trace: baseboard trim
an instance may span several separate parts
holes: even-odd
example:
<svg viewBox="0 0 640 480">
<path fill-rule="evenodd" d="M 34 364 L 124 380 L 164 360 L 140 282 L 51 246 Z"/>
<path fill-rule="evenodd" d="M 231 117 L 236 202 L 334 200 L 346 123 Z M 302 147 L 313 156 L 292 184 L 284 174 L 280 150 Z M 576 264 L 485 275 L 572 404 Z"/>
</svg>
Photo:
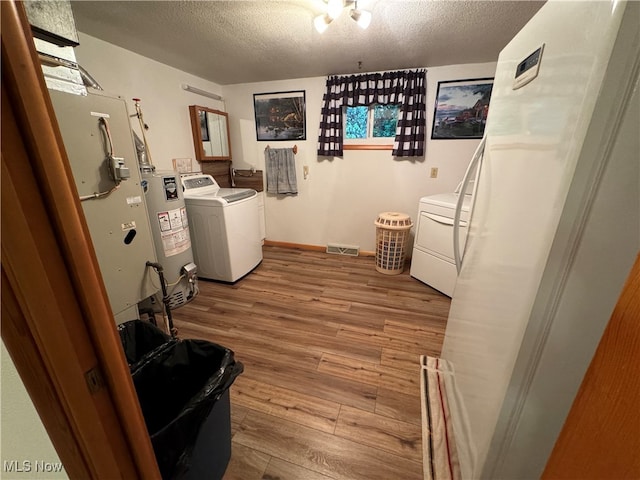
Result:
<svg viewBox="0 0 640 480">
<path fill-rule="evenodd" d="M 322 251 L 322 252 L 326 251 L 326 247 L 318 245 L 301 244 L 289 242 L 275 241 L 264 239 L 264 245 L 267 246 L 289 248 L 302 250 L 317 251 Z"/>
<path fill-rule="evenodd" d="M 288 248 L 311 251 L 315 251 L 326 252 L 326 246 L 305 244 L 301 244 L 289 242 L 274 241 L 265 239 L 264 242 L 265 246 Z M 365 251 L 360 250 L 359 256 L 375 256 L 375 252 Z"/>
</svg>

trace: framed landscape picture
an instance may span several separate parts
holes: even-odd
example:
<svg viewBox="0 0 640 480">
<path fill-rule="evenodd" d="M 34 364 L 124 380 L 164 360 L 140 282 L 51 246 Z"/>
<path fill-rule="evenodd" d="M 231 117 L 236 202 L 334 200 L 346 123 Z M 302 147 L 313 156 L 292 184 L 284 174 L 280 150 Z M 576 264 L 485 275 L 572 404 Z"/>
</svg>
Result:
<svg viewBox="0 0 640 480">
<path fill-rule="evenodd" d="M 291 91 L 289 92 L 281 92 L 254 94 L 254 106 L 257 141 L 266 141 L 306 140 L 306 118 L 305 91 Z"/>
<path fill-rule="evenodd" d="M 431 139 L 480 139 L 484 134 L 493 84 L 493 78 L 474 79 L 439 82 L 436 98 Z"/>
</svg>

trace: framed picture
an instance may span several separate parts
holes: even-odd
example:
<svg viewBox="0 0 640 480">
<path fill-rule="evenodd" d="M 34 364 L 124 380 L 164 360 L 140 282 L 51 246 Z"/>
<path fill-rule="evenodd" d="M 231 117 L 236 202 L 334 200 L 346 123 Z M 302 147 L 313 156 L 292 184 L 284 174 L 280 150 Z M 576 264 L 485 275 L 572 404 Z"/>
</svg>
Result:
<svg viewBox="0 0 640 480">
<path fill-rule="evenodd" d="M 431 139 L 479 139 L 483 137 L 488 113 L 493 84 L 493 78 L 474 79 L 439 82 L 436 98 Z"/>
<path fill-rule="evenodd" d="M 291 91 L 289 92 L 281 92 L 254 94 L 254 105 L 257 141 L 266 141 L 306 140 L 306 116 L 305 91 Z"/>
</svg>

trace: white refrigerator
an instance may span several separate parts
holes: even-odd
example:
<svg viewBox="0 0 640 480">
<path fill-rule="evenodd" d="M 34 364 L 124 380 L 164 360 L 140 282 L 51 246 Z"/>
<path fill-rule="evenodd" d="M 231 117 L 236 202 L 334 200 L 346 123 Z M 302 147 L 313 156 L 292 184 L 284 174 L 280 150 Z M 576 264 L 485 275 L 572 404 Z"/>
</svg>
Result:
<svg viewBox="0 0 640 480">
<path fill-rule="evenodd" d="M 638 75 L 640 68 L 640 2 L 613 1 L 549 1 L 502 51 L 498 61 L 487 124 L 484 151 L 477 181 L 473 210 L 459 274 L 453 296 L 441 357 L 452 363 L 462 411 L 451 413 L 456 443 L 468 461 L 462 468 L 463 478 L 510 479 L 534 479 L 541 475 L 640 246 L 640 105 Z"/>
</svg>

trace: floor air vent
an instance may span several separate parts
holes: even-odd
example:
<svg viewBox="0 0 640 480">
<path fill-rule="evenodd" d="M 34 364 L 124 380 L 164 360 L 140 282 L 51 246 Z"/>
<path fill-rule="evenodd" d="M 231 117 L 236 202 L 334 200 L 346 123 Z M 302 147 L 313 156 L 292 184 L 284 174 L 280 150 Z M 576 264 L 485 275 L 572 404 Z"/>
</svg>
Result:
<svg viewBox="0 0 640 480">
<path fill-rule="evenodd" d="M 359 256 L 359 246 L 352 246 L 336 244 L 328 244 L 326 250 L 327 253 L 343 255 L 354 256 Z"/>
</svg>

